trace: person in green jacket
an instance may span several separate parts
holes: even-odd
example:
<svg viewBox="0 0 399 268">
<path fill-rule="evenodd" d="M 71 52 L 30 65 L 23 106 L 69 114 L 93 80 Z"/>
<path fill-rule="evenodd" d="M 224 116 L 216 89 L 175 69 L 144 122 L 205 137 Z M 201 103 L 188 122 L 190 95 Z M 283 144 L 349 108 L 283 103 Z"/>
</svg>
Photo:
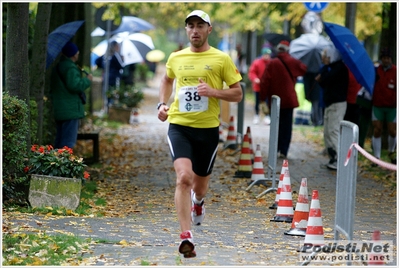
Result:
<svg viewBox="0 0 399 268">
<path fill-rule="evenodd" d="M 91 86 L 92 75 L 87 73 L 86 77 L 82 77 L 82 70 L 75 64 L 79 57 L 79 49 L 73 42 L 67 42 L 63 48 L 61 57 L 59 63 L 55 66 L 51 76 L 50 90 L 50 94 L 53 106 L 54 117 L 56 124 L 56 137 L 54 147 L 57 148 L 62 148 L 66 146 L 70 148 L 74 147 L 76 143 L 79 124 L 79 120 L 85 116 L 84 102 L 85 104 L 84 91 Z"/>
</svg>

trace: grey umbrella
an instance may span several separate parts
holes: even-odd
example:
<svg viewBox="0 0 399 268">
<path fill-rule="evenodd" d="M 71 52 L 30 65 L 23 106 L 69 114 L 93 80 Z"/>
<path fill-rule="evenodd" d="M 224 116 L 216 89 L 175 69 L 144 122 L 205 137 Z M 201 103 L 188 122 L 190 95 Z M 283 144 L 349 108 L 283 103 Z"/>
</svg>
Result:
<svg viewBox="0 0 399 268">
<path fill-rule="evenodd" d="M 334 47 L 334 44 L 323 36 L 318 34 L 312 33 L 302 34 L 299 38 L 293 40 L 290 44 L 290 48 L 289 53 L 291 56 L 300 60 L 308 67 L 307 71 L 310 72 L 317 73 L 322 65 L 321 56 L 321 52 L 325 49 L 329 47 Z"/>
</svg>

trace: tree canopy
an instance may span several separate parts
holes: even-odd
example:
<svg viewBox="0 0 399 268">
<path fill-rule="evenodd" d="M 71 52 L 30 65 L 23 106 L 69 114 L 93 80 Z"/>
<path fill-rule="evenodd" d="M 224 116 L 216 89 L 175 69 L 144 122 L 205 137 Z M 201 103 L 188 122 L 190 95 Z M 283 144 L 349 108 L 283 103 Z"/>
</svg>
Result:
<svg viewBox="0 0 399 268">
<path fill-rule="evenodd" d="M 203 3 L 193 2 L 126 2 L 116 3 L 92 3 L 96 7 L 107 6 L 103 19 L 120 19 L 121 9 L 123 15 L 133 15 L 147 20 L 165 31 L 170 28 L 175 29 L 182 27 L 185 18 L 188 13 L 195 9 L 202 9 L 209 14 L 216 28 L 228 26 L 228 30 L 232 32 L 258 31 L 264 32 L 266 28 L 273 32 L 282 33 L 283 29 L 282 24 L 284 20 L 289 20 L 293 26 L 299 25 L 307 10 L 302 2 L 285 3 L 257 2 L 207 2 Z M 356 24 L 356 30 L 355 35 L 361 40 L 380 32 L 382 22 L 381 15 L 383 2 L 364 2 L 362 3 L 357 3 Z M 323 20 L 343 25 L 345 24 L 345 2 L 331 2 L 321 14 Z"/>
</svg>

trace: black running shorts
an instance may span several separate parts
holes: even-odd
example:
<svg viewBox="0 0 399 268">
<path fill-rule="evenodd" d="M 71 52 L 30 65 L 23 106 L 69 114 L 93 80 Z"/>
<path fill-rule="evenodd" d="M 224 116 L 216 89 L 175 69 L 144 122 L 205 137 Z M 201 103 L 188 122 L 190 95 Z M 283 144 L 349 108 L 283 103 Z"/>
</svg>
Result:
<svg viewBox="0 0 399 268">
<path fill-rule="evenodd" d="M 188 158 L 192 161 L 193 171 L 197 176 L 206 176 L 211 174 L 217 153 L 219 140 L 219 127 L 211 128 L 194 128 L 170 123 L 168 133 L 168 141 L 172 158 L 174 162 L 177 158 Z"/>
</svg>

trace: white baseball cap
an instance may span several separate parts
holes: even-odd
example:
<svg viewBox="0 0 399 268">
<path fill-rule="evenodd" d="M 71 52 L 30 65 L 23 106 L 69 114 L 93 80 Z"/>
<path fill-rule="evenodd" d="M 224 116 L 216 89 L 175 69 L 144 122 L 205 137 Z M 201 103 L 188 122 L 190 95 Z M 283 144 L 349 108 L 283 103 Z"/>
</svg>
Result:
<svg viewBox="0 0 399 268">
<path fill-rule="evenodd" d="M 210 18 L 208 14 L 201 10 L 196 10 L 192 11 L 186 18 L 185 21 L 187 24 L 187 20 L 192 17 L 196 16 L 202 19 L 202 20 L 210 25 L 211 25 L 211 23 Z"/>
</svg>

